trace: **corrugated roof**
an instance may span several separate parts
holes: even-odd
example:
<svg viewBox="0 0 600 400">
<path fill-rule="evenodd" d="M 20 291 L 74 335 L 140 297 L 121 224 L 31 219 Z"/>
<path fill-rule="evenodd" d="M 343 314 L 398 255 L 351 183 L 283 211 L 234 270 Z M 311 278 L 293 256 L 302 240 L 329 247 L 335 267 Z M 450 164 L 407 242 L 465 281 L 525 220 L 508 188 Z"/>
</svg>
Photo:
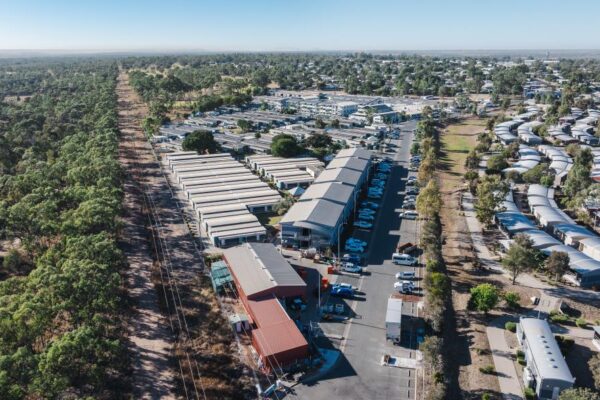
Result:
<svg viewBox="0 0 600 400">
<path fill-rule="evenodd" d="M 263 292 L 278 286 L 297 286 L 306 287 L 305 283 L 281 254 L 277 250 L 271 243 L 247 243 L 246 244 L 234 247 L 224 250 L 224 255 L 230 268 L 247 296 Z"/>
<path fill-rule="evenodd" d="M 340 168 L 336 169 L 326 169 L 315 179 L 315 183 L 328 182 L 339 182 L 353 186 L 356 186 L 361 179 L 362 173 L 357 171 L 345 168 Z"/>
<path fill-rule="evenodd" d="M 345 206 L 323 199 L 312 199 L 308 201 L 298 201 L 291 207 L 279 223 L 292 223 L 296 226 L 304 227 L 318 231 L 326 234 L 330 233 L 336 227 L 343 212 Z"/>
<path fill-rule="evenodd" d="M 542 379 L 554 379 L 573 383 L 575 380 L 570 371 L 563 357 L 559 347 L 547 322 L 544 320 L 532 318 L 522 318 L 520 321 L 521 328 L 525 334 L 530 352 L 538 372 Z"/>
<path fill-rule="evenodd" d="M 316 183 L 312 185 L 304 192 L 301 201 L 308 201 L 314 199 L 324 199 L 341 204 L 346 204 L 352 197 L 354 189 L 353 187 L 336 182 L 329 182 L 325 183 Z"/>
<path fill-rule="evenodd" d="M 347 168 L 361 172 L 365 170 L 368 165 L 368 161 L 364 159 L 359 158 L 349 157 L 338 158 L 336 157 L 327 165 L 326 169 Z"/>
</svg>

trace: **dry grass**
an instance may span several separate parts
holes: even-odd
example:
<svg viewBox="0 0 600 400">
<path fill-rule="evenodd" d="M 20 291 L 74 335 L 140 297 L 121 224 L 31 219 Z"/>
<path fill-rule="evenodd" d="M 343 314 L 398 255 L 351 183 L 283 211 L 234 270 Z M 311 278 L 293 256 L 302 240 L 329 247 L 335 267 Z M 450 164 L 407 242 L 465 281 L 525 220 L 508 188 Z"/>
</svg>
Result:
<svg viewBox="0 0 600 400">
<path fill-rule="evenodd" d="M 441 181 L 441 187 L 442 191 L 446 191 L 455 190 L 462 187 L 462 177 L 466 171 L 465 166 L 465 160 L 470 150 L 476 146 L 477 142 L 477 135 L 485 129 L 486 119 L 470 118 L 459 123 L 450 125 L 444 130 L 441 136 L 442 148 L 442 156 L 441 161 L 445 175 Z"/>
</svg>

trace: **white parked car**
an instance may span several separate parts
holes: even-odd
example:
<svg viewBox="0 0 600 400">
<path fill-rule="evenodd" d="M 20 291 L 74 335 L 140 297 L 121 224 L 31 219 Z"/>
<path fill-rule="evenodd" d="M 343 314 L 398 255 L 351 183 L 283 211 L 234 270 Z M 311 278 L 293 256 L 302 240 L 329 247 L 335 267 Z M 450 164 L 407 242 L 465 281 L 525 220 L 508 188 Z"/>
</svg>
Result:
<svg viewBox="0 0 600 400">
<path fill-rule="evenodd" d="M 416 211 L 412 210 L 407 210 L 399 213 L 399 217 L 401 218 L 408 219 L 416 219 L 418 218 L 418 214 Z"/>
<path fill-rule="evenodd" d="M 401 265 L 413 266 L 417 264 L 418 263 L 418 259 L 407 254 L 398 253 L 394 253 L 392 256 L 392 261 L 394 264 Z"/>
<path fill-rule="evenodd" d="M 401 280 L 412 279 L 416 278 L 416 276 L 415 272 L 410 271 L 407 271 L 403 272 L 399 272 L 395 275 L 397 280 Z"/>
</svg>

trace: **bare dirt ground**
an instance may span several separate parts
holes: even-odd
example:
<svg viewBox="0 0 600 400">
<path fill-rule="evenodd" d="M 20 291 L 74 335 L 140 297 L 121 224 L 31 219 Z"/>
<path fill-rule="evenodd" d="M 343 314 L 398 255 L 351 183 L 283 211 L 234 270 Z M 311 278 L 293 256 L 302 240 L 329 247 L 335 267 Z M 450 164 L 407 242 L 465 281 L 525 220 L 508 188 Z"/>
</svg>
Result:
<svg viewBox="0 0 600 400">
<path fill-rule="evenodd" d="M 496 375 L 483 373 L 478 369 L 493 364 L 485 328 L 488 321 L 502 314 L 501 310 L 494 311 L 487 316 L 467 310 L 467 306 L 470 296 L 469 289 L 481 283 L 491 283 L 506 291 L 514 291 L 519 293 L 524 305 L 526 299 L 533 295 L 530 288 L 512 285 L 506 278 L 494 273 L 476 268 L 475 258 L 466 221 L 460 207 L 461 191 L 464 187 L 463 175 L 465 171 L 464 163 L 469 150 L 476 145 L 477 135 L 485 129 L 485 120 L 471 118 L 449 126 L 441 134 L 442 146 L 441 170 L 438 175 L 440 181 L 444 206 L 441 213 L 444 236 L 443 252 L 452 282 L 452 297 L 455 314 L 456 337 L 446 337 L 453 345 L 449 347 L 449 359 L 453 361 L 457 377 L 453 377 L 460 388 L 460 395 L 466 399 L 479 399 L 483 393 L 487 393 L 500 400 L 501 395 Z"/>
<path fill-rule="evenodd" d="M 158 297 L 152 282 L 153 261 L 152 250 L 148 242 L 147 219 L 143 210 L 144 198 L 142 186 L 146 180 L 144 173 L 137 168 L 138 159 L 135 147 L 141 119 L 146 111 L 145 107 L 134 100 L 133 92 L 129 86 L 126 74 L 120 74 L 117 89 L 119 101 L 119 127 L 121 134 L 119 149 L 119 158 L 125 172 L 125 194 L 123 219 L 124 227 L 121 237 L 121 245 L 128 262 L 126 281 L 132 311 L 129 324 L 130 351 L 133 357 L 132 396 L 141 399 L 176 399 L 175 375 L 171 359 L 173 344 L 173 338 L 168 322 L 161 313 Z"/>
<path fill-rule="evenodd" d="M 131 140 L 135 143 L 135 153 L 130 155 L 144 185 L 148 216 L 152 224 L 151 246 L 157 267 L 153 276 L 156 291 L 171 325 L 176 336 L 174 347 L 176 374 L 184 379 L 179 379 L 181 392 L 188 398 L 221 399 L 244 399 L 255 393 L 250 375 L 239 360 L 238 349 L 228 322 L 223 315 L 219 303 L 204 269 L 203 256 L 182 215 L 181 206 L 172 191 L 156 157 L 139 126 L 139 119 L 130 133 Z M 139 106 L 140 101 L 127 83 L 127 75 L 123 71 L 120 75 L 120 83 L 124 91 L 122 95 L 126 102 L 132 102 Z"/>
</svg>

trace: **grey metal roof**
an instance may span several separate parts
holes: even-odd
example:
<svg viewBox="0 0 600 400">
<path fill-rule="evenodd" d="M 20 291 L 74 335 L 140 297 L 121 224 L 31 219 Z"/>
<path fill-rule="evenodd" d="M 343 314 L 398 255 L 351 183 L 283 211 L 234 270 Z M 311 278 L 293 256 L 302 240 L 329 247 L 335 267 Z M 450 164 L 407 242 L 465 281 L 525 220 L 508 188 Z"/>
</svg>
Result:
<svg viewBox="0 0 600 400">
<path fill-rule="evenodd" d="M 336 158 L 350 157 L 354 157 L 359 158 L 366 160 L 370 160 L 372 158 L 373 154 L 371 151 L 360 148 L 349 148 L 347 149 L 343 149 L 338 152 L 336 156 Z"/>
<path fill-rule="evenodd" d="M 576 224 L 566 223 L 568 224 L 559 224 L 554 226 L 555 234 L 557 231 L 559 232 L 567 237 L 571 237 L 576 240 L 582 238 L 597 237 L 596 235 L 584 227 Z"/>
<path fill-rule="evenodd" d="M 533 247 L 537 249 L 542 249 L 551 246 L 555 245 L 559 245 L 562 243 L 550 235 L 546 232 L 538 229 L 530 230 L 521 232 L 528 235 L 533 242 Z"/>
<path fill-rule="evenodd" d="M 224 250 L 224 255 L 228 265 L 247 297 L 280 286 L 289 286 L 306 287 L 305 283 L 286 260 L 271 243 L 246 243 L 246 244 L 234 247 Z"/>
<path fill-rule="evenodd" d="M 313 199 L 308 201 L 298 201 L 290 208 L 280 222 L 282 224 L 290 223 L 296 226 L 311 229 L 324 234 L 332 234 L 338 224 L 345 206 L 323 199 Z"/>
<path fill-rule="evenodd" d="M 508 232 L 512 234 L 528 230 L 536 229 L 535 224 L 529 220 L 526 216 L 519 212 L 518 213 L 512 212 L 503 212 L 495 214 L 498 221 Z"/>
<path fill-rule="evenodd" d="M 329 182 L 339 182 L 353 186 L 356 186 L 360 180 L 362 175 L 359 171 L 352 170 L 345 168 L 340 168 L 338 169 L 326 169 L 315 179 L 314 183 Z"/>
<path fill-rule="evenodd" d="M 316 183 L 310 186 L 304 193 L 300 201 L 308 201 L 314 199 L 324 199 L 344 205 L 351 199 L 354 190 L 353 187 L 336 182 L 328 182 L 324 183 Z"/>
<path fill-rule="evenodd" d="M 529 350 L 536 368 L 542 379 L 551 379 L 574 383 L 575 380 L 570 371 L 564 359 L 548 323 L 544 320 L 533 318 L 521 318 L 519 322 L 522 330 L 525 334 Z"/>
<path fill-rule="evenodd" d="M 347 168 L 361 172 L 367 168 L 369 161 L 359 158 L 349 157 L 339 158 L 335 157 L 327 166 L 326 169 Z"/>
</svg>

